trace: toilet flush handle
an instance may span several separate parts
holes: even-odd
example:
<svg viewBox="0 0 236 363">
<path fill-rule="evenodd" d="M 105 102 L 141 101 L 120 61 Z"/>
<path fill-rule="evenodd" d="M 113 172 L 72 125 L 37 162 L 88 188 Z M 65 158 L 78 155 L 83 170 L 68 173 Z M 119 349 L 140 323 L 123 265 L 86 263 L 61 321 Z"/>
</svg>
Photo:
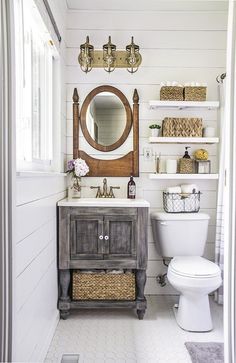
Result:
<svg viewBox="0 0 236 363">
<path fill-rule="evenodd" d="M 166 227 L 167 223 L 165 222 L 160 222 L 161 225 L 165 225 Z"/>
</svg>

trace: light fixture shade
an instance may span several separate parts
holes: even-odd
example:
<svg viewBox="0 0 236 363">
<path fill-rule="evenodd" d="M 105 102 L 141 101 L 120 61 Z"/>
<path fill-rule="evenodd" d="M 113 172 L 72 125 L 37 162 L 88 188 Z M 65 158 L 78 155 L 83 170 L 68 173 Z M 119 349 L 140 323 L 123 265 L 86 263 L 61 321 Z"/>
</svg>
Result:
<svg viewBox="0 0 236 363">
<path fill-rule="evenodd" d="M 89 36 L 86 37 L 86 41 L 85 43 L 80 45 L 80 53 L 78 59 L 81 69 L 86 73 L 90 72 L 92 69 L 93 56 L 94 48 L 89 42 Z"/>
<path fill-rule="evenodd" d="M 103 54 L 104 70 L 110 73 L 111 72 L 113 72 L 115 68 L 116 58 L 116 54 L 115 56 L 116 51 L 116 47 L 115 45 L 111 43 L 111 36 L 109 36 L 108 41 L 108 43 L 104 44 L 103 47 Z"/>
<path fill-rule="evenodd" d="M 127 45 L 126 48 L 127 55 L 126 59 L 127 63 L 127 68 L 128 72 L 133 73 L 135 73 L 138 69 L 139 64 L 141 63 L 141 59 L 142 59 L 141 55 L 139 52 L 139 46 L 134 43 L 134 40 L 132 35 L 131 40 L 131 44 Z"/>
</svg>

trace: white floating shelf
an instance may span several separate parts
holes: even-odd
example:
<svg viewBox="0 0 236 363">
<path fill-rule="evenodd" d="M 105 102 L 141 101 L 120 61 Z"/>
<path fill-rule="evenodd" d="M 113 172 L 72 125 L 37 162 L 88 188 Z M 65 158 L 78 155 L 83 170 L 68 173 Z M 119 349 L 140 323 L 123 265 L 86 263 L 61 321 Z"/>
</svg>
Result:
<svg viewBox="0 0 236 363">
<path fill-rule="evenodd" d="M 170 174 L 162 173 L 164 174 L 151 173 L 153 174 L 149 174 L 149 179 L 169 180 L 179 180 L 177 179 L 186 180 L 192 180 L 196 179 L 201 180 L 217 180 L 218 178 L 218 174 L 178 174 Z"/>
<path fill-rule="evenodd" d="M 219 138 L 217 137 L 207 138 L 209 137 L 149 137 L 149 143 L 161 143 L 166 144 L 170 143 L 189 144 L 210 144 L 219 143 Z"/>
<path fill-rule="evenodd" d="M 149 105 L 151 109 L 164 108 L 174 109 L 178 109 L 195 108 L 195 109 L 204 108 L 210 110 L 219 108 L 219 101 L 170 101 L 151 100 L 150 102 L 149 100 Z"/>
</svg>

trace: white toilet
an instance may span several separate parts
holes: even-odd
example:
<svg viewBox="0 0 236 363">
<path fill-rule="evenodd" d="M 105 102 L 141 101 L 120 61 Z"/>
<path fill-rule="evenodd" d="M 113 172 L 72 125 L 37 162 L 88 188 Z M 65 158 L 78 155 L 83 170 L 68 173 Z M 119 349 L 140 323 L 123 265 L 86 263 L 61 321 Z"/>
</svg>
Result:
<svg viewBox="0 0 236 363">
<path fill-rule="evenodd" d="M 220 268 L 214 263 L 202 257 L 206 243 L 209 218 L 208 214 L 198 213 L 187 213 L 171 214 L 163 212 L 155 212 L 151 214 L 151 220 L 154 239 L 158 253 L 165 258 L 172 258 L 168 268 L 167 277 L 170 283 L 180 294 L 179 304 L 174 309 L 177 322 L 180 327 L 188 331 L 201 332 L 212 330 L 212 322 L 210 310 L 208 294 L 214 291 L 221 285 L 222 281 Z"/>
</svg>

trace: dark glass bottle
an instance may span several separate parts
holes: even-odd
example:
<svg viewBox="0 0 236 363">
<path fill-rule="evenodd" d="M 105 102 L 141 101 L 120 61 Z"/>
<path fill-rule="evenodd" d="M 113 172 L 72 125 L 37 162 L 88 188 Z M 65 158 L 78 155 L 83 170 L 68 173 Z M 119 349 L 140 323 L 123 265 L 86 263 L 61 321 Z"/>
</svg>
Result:
<svg viewBox="0 0 236 363">
<path fill-rule="evenodd" d="M 127 198 L 131 199 L 135 199 L 136 193 L 136 185 L 133 179 L 133 176 L 130 176 L 130 179 L 127 186 Z"/>
</svg>

